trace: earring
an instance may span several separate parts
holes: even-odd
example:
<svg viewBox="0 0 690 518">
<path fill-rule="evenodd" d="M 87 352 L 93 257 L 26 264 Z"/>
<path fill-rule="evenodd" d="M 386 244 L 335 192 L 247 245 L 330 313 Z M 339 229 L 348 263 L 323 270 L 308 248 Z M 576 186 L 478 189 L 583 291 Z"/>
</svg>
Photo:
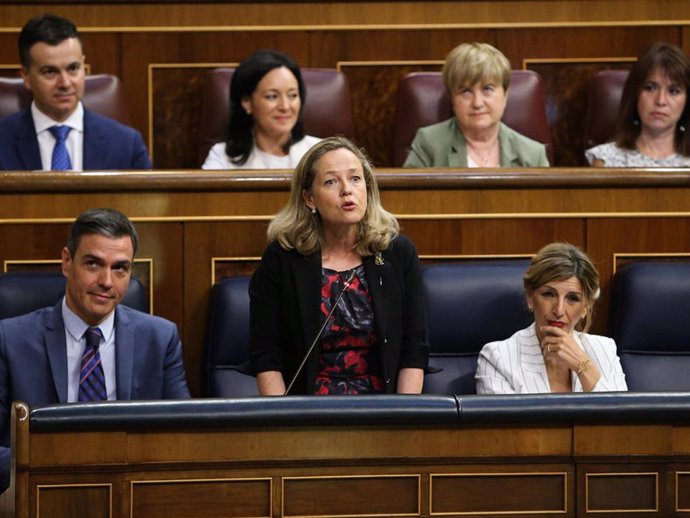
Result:
<svg viewBox="0 0 690 518">
<path fill-rule="evenodd" d="M 314 215 L 318 214 L 317 213 L 317 209 L 314 207 L 315 208 L 311 208 L 311 213 Z"/>
<path fill-rule="evenodd" d="M 686 130 L 685 126 L 681 124 L 679 127 L 679 131 L 683 133 L 683 132 L 687 131 Z"/>
<path fill-rule="evenodd" d="M 639 118 L 635 118 L 633 121 L 634 126 L 638 126 L 640 125 L 640 121 Z"/>
<path fill-rule="evenodd" d="M 532 313 L 534 312 L 534 308 L 532 307 L 528 307 L 529 312 Z"/>
</svg>

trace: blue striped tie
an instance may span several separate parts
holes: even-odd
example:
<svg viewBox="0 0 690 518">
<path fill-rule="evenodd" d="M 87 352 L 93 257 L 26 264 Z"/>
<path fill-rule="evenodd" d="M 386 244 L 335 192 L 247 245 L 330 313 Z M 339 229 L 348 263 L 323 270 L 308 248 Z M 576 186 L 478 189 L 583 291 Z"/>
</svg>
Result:
<svg viewBox="0 0 690 518">
<path fill-rule="evenodd" d="M 78 402 L 97 401 L 102 401 L 107 400 L 107 395 L 105 378 L 99 351 L 99 346 L 102 334 L 98 327 L 89 327 L 84 334 L 86 345 L 81 361 L 80 376 L 78 398 Z"/>
<path fill-rule="evenodd" d="M 71 170 L 72 168 L 70 157 L 65 144 L 66 139 L 72 128 L 63 125 L 61 126 L 56 126 L 49 127 L 49 130 L 56 140 L 52 155 L 51 170 L 59 171 L 60 170 Z"/>
</svg>

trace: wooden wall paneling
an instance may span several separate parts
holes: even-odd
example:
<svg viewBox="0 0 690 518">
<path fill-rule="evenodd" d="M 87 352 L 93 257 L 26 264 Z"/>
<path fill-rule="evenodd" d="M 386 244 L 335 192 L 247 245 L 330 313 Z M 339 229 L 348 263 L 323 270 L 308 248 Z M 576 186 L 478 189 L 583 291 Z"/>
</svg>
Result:
<svg viewBox="0 0 690 518">
<path fill-rule="evenodd" d="M 221 24 L 233 26 L 323 24 L 335 25 L 340 24 L 360 25 L 373 24 L 388 26 L 392 24 L 512 24 L 517 23 L 568 24 L 574 22 L 607 22 L 617 20 L 627 23 L 649 20 L 670 21 L 690 19 L 690 9 L 684 0 L 604 0 L 583 3 L 576 0 L 551 0 L 546 9 L 540 0 L 501 1 L 449 0 L 436 2 L 420 1 L 408 2 L 380 1 L 364 3 L 356 1 L 317 2 L 219 2 L 146 2 L 136 3 L 122 0 L 87 2 L 62 3 L 57 0 L 7 0 L 3 6 L 3 18 L 0 23 L 4 27 L 19 27 L 30 17 L 59 5 L 60 13 L 73 19 L 81 26 L 135 26 L 145 24 L 151 26 L 213 26 Z"/>
<path fill-rule="evenodd" d="M 413 240 L 420 255 L 490 255 L 534 254 L 544 245 L 554 241 L 566 241 L 582 247 L 585 241 L 585 222 L 582 218 L 564 219 L 506 219 L 482 219 L 421 220 L 405 219 L 401 221 L 402 231 Z"/>
<path fill-rule="evenodd" d="M 210 292 L 212 285 L 214 258 L 257 258 L 261 256 L 266 244 L 266 229 L 268 221 L 238 221 L 217 223 L 205 222 L 190 222 L 185 224 L 184 271 L 186 272 L 184 280 L 184 312 L 185 316 L 184 353 L 188 381 L 194 394 L 200 395 L 202 384 L 202 367 L 205 333 L 210 307 Z M 256 261 L 240 261 L 242 265 L 250 265 L 250 270 L 236 273 L 250 274 L 254 268 Z"/>
<path fill-rule="evenodd" d="M 176 515 L 199 516 L 221 516 L 229 518 L 242 517 L 270 518 L 273 514 L 271 510 L 271 479 L 243 479 L 220 478 L 201 480 L 136 480 L 131 483 L 131 516 L 144 516 L 148 518 L 165 518 Z"/>
<path fill-rule="evenodd" d="M 182 301 L 184 297 L 184 278 L 180 274 L 184 269 L 184 243 L 183 224 L 179 222 L 162 223 L 137 221 L 135 217 L 134 221 L 139 237 L 139 248 L 136 256 L 151 258 L 153 265 L 153 311 L 155 315 L 161 316 L 178 324 L 179 331 L 182 338 L 185 334 L 185 322 Z"/>
<path fill-rule="evenodd" d="M 106 31 L 102 32 L 90 32 L 82 34 L 84 55 L 86 59 L 86 63 L 90 65 L 89 73 L 94 74 L 110 74 L 118 76 L 124 83 L 125 79 L 125 72 L 122 67 L 122 47 L 121 34 L 115 32 Z"/>
<path fill-rule="evenodd" d="M 0 64 L 3 69 L 8 66 L 15 67 L 19 67 L 19 60 L 17 44 L 18 33 L 12 32 L 2 32 L 0 35 Z M 13 75 L 9 74 L 6 75 L 5 70 L 1 70 L 3 77 L 16 77 L 16 74 Z"/>
<path fill-rule="evenodd" d="M 112 484 L 85 484 L 81 485 L 46 485 L 37 487 L 37 495 L 36 516 L 68 516 L 72 518 L 90 518 L 96 515 L 110 518 L 114 516 L 113 511 L 113 505 Z"/>
</svg>

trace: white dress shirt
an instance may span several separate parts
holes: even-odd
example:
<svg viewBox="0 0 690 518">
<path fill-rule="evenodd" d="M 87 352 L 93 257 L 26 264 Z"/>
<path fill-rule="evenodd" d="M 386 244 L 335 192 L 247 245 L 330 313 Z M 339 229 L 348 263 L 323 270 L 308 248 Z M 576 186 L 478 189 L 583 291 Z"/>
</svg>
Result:
<svg viewBox="0 0 690 518">
<path fill-rule="evenodd" d="M 68 383 L 67 402 L 78 402 L 78 397 L 81 362 L 81 358 L 86 346 L 86 342 L 83 336 L 89 326 L 67 306 L 64 296 L 62 302 L 62 313 L 65 329 L 67 356 L 67 375 Z M 106 319 L 97 326 L 100 330 L 103 336 L 100 343 L 99 351 L 104 372 L 108 400 L 117 400 L 116 381 L 115 348 L 115 333 L 114 324 L 115 312 L 113 311 Z"/>
<path fill-rule="evenodd" d="M 72 170 L 77 171 L 83 170 L 83 140 L 84 136 L 83 125 L 83 119 L 84 111 L 81 102 L 79 102 L 74 112 L 63 122 L 57 122 L 39 110 L 35 103 L 36 102 L 32 102 L 31 111 L 37 136 L 41 158 L 42 168 L 47 171 L 51 170 L 52 155 L 56 140 L 49 130 L 50 127 L 57 125 L 65 125 L 72 128 L 66 139 L 65 144 L 71 160 Z"/>
<path fill-rule="evenodd" d="M 216 143 L 211 149 L 201 169 L 216 170 L 245 169 L 294 169 L 307 151 L 321 139 L 311 136 L 305 136 L 304 138 L 290 146 L 289 154 L 284 157 L 280 157 L 265 152 L 259 149 L 254 145 L 247 161 L 241 165 L 237 165 L 232 162 L 225 152 L 226 142 Z"/>
<path fill-rule="evenodd" d="M 478 394 L 551 393 L 551 391 L 543 355 L 536 332 L 535 323 L 527 328 L 519 331 L 506 340 L 488 343 L 482 349 L 479 355 L 476 376 Z M 616 352 L 616 344 L 611 338 L 574 331 L 573 335 L 577 344 L 582 348 L 602 375 L 592 390 L 597 392 L 618 391 L 627 391 L 627 386 L 621 364 Z M 582 387 L 577 375 L 571 370 L 572 392 L 582 392 Z"/>
</svg>

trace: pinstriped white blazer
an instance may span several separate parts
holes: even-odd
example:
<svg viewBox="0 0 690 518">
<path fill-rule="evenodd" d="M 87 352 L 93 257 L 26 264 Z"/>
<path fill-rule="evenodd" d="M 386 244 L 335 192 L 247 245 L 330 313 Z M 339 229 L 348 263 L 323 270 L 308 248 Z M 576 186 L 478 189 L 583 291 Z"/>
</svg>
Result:
<svg viewBox="0 0 690 518">
<path fill-rule="evenodd" d="M 506 340 L 488 343 L 482 349 L 479 355 L 476 376 L 477 394 L 547 393 L 551 392 L 543 356 L 536 332 L 535 323 L 527 328 L 519 331 Z M 627 391 L 625 377 L 616 350 L 615 342 L 611 338 L 574 331 L 574 338 L 596 365 L 602 376 L 592 390 L 597 392 L 618 391 Z M 571 372 L 572 392 L 582 392 L 582 387 L 577 375 Z"/>
</svg>

